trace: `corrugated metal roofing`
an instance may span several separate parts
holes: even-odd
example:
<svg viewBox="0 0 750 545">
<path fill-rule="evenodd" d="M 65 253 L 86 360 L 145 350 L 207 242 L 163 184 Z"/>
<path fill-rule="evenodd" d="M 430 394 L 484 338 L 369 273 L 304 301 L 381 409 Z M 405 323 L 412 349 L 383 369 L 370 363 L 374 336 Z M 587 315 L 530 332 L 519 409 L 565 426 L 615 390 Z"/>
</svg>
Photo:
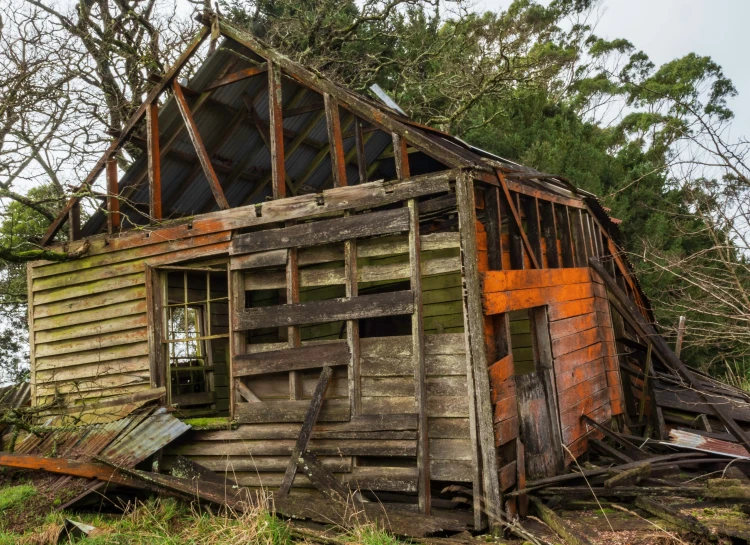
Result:
<svg viewBox="0 0 750 545">
<path fill-rule="evenodd" d="M 257 188 L 270 177 L 271 164 L 270 157 L 250 115 L 245 116 L 228 139 L 226 132 L 234 118 L 247 110 L 242 97 L 250 97 L 261 120 L 268 124 L 267 76 L 261 74 L 220 88 L 198 109 L 193 107 L 193 116 L 206 149 L 219 167 L 216 173 L 231 207 L 261 202 L 271 194 L 271 187 Z M 183 122 L 172 97 L 160 108 L 159 119 L 162 148 L 171 139 L 173 152 L 165 152 L 161 162 L 163 215 L 167 219 L 209 212 L 218 209 L 208 183 L 198 164 L 193 146 L 183 128 Z M 328 144 L 326 121 L 318 110 L 283 119 L 284 130 L 296 133 L 309 129 L 308 136 L 294 153 L 287 155 L 285 163 L 287 174 L 300 193 L 316 192 L 331 185 L 330 159 L 327 154 L 310 173 L 310 164 Z M 201 66 L 187 84 L 188 89 L 200 91 L 222 75 L 252 66 L 248 59 L 263 61 L 258 56 L 236 42 L 227 39 Z M 369 103 L 428 137 L 437 145 L 450 150 L 473 164 L 484 164 L 487 159 L 513 170 L 528 172 L 534 171 L 470 146 L 457 138 L 437 130 L 414 123 L 381 103 L 359 96 Z M 126 199 L 121 205 L 121 211 L 133 224 L 145 224 L 148 205 L 147 161 L 144 152 L 124 174 L 120 182 L 120 192 Z M 282 82 L 283 110 L 322 101 L 322 97 L 314 91 L 307 91 L 292 79 L 284 78 Z M 365 145 L 365 153 L 369 166 L 391 145 L 390 135 L 378 130 L 370 135 Z M 83 227 L 83 235 L 88 236 L 102 231 L 106 225 L 106 215 L 98 210 Z M 372 180 L 396 177 L 392 158 L 381 161 L 372 176 Z M 436 160 L 414 154 L 411 159 L 420 162 L 425 172 L 442 168 Z M 228 185 L 227 180 L 232 169 L 246 162 L 245 175 Z M 354 165 L 347 165 L 348 184 L 357 184 L 358 170 Z M 342 112 L 342 131 L 351 131 L 350 114 Z M 354 138 L 345 138 L 345 151 L 349 152 L 354 146 Z M 284 143 L 288 146 L 292 139 L 288 133 Z M 318 116 L 313 128 L 306 127 Z"/>
<path fill-rule="evenodd" d="M 6 386 L 0 388 L 0 410 L 4 411 L 11 408 L 18 408 L 30 405 L 31 393 L 31 388 L 29 382 L 20 383 Z"/>
</svg>

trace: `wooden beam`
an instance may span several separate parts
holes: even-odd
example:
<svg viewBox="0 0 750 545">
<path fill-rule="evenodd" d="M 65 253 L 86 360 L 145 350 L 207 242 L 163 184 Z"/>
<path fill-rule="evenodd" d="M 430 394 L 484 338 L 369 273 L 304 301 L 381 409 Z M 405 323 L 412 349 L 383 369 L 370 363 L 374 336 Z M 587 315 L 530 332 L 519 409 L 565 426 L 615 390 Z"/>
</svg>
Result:
<svg viewBox="0 0 750 545">
<path fill-rule="evenodd" d="M 361 122 L 358 118 L 354 118 L 354 129 L 355 145 L 359 178 L 358 183 L 366 183 L 368 178 L 367 171 L 367 167 L 365 149 L 365 142 Z"/>
<path fill-rule="evenodd" d="M 292 305 L 298 304 L 300 299 L 299 284 L 298 249 L 295 245 L 294 247 L 287 248 L 286 273 L 286 305 Z M 291 370 L 288 377 L 289 383 L 289 400 L 297 400 L 301 398 L 302 392 L 300 376 L 296 370 Z M 298 324 L 290 324 L 287 328 L 287 345 L 290 350 L 298 349 L 301 345 L 301 332 Z"/>
<path fill-rule="evenodd" d="M 68 221 L 69 225 L 69 240 L 72 241 L 79 240 L 81 231 L 81 210 L 80 201 L 76 201 L 74 205 L 70 208 L 69 213 L 69 217 Z"/>
<path fill-rule="evenodd" d="M 121 147 L 137 124 L 145 114 L 148 105 L 156 101 L 159 96 L 170 84 L 181 68 L 193 55 L 208 34 L 208 27 L 202 27 L 174 64 L 163 77 L 160 84 L 156 85 L 149 93 L 146 99 L 126 123 L 119 137 L 113 141 L 79 187 L 77 192 L 91 185 L 105 167 L 107 160 Z M 66 204 L 55 219 L 50 225 L 41 240 L 41 245 L 45 246 L 52 240 L 67 218 L 70 210 L 79 197 L 72 197 Z"/>
<path fill-rule="evenodd" d="M 288 494 L 293 483 L 298 465 L 298 459 L 306 452 L 313 427 L 316 422 L 322 406 L 324 398 L 332 376 L 332 368 L 329 366 L 324 366 L 311 399 L 298 439 L 292 452 L 291 459 L 284 476 L 279 490 L 279 494 L 284 495 Z"/>
<path fill-rule="evenodd" d="M 482 309 L 481 282 L 479 276 L 474 187 L 473 179 L 469 173 L 462 172 L 457 176 L 456 188 L 461 246 L 464 320 L 468 365 L 472 368 L 475 385 L 474 390 L 478 428 L 477 433 L 481 458 L 485 509 L 492 528 L 500 528 L 502 517 L 503 505 L 498 476 L 498 467 L 493 425 L 493 409 L 491 404 L 487 357 L 484 336 L 484 318 Z"/>
<path fill-rule="evenodd" d="M 162 219 L 162 203 L 160 150 L 159 141 L 158 104 L 154 102 L 150 104 L 146 114 L 147 138 L 148 169 L 149 189 L 149 211 L 150 219 L 158 221 Z"/>
<path fill-rule="evenodd" d="M 282 99 L 281 68 L 278 64 L 268 61 L 268 80 L 270 147 L 272 170 L 273 199 L 280 199 L 286 197 L 284 144 L 283 129 Z"/>
<path fill-rule="evenodd" d="M 409 240 L 410 285 L 414 297 L 414 311 L 412 315 L 412 326 L 411 331 L 416 407 L 419 419 L 417 446 L 417 457 L 418 479 L 417 487 L 419 508 L 421 513 L 430 515 L 431 507 L 430 480 L 430 464 L 428 426 L 425 350 L 425 340 L 423 316 L 421 266 L 421 252 L 418 205 L 416 199 L 410 199 L 408 203 L 410 221 Z"/>
<path fill-rule="evenodd" d="M 119 210 L 119 191 L 117 171 L 117 163 L 116 159 L 113 155 L 107 162 L 107 177 L 107 213 L 108 234 L 116 233 L 120 229 L 121 221 Z"/>
<path fill-rule="evenodd" d="M 342 107 L 389 133 L 397 133 L 403 136 L 409 135 L 410 144 L 451 168 L 480 166 L 447 148 L 440 146 L 419 131 L 399 121 L 393 116 L 384 113 L 381 109 L 353 93 L 314 73 L 275 50 L 262 44 L 254 35 L 224 20 L 220 20 L 220 28 L 222 33 L 243 45 L 282 68 L 286 74 L 303 84 L 322 93 L 328 93 L 337 100 Z"/>
<path fill-rule="evenodd" d="M 534 268 L 539 270 L 540 266 L 536 257 L 535 252 L 525 232 L 518 210 L 509 190 L 504 176 L 497 168 L 495 171 L 510 211 L 516 224 L 525 249 Z"/>
<path fill-rule="evenodd" d="M 334 187 L 341 187 L 347 185 L 346 164 L 338 102 L 329 94 L 325 92 L 324 99 L 328 138 L 333 175 Z"/>
<path fill-rule="evenodd" d="M 684 336 L 685 330 L 685 324 L 686 320 L 685 316 L 680 316 L 678 325 L 677 336 L 675 347 L 675 355 L 679 357 L 681 353 Z"/>
<path fill-rule="evenodd" d="M 325 344 L 305 346 L 278 350 L 237 355 L 234 361 L 235 371 L 235 376 L 239 377 L 260 375 L 261 374 L 318 368 L 325 364 L 331 366 L 348 365 L 350 355 L 347 345 L 340 343 L 325 343 Z"/>
<path fill-rule="evenodd" d="M 246 309 L 234 316 L 234 331 L 271 327 L 324 323 L 337 321 L 412 314 L 414 296 L 410 290 L 399 291 L 348 298 L 341 298 L 318 301 L 311 301 L 299 303 Z"/>
<path fill-rule="evenodd" d="M 189 135 L 210 187 L 219 206 L 223 210 L 229 209 L 229 204 L 225 197 L 219 181 L 216 175 L 197 128 L 184 95 L 181 87 L 177 81 L 173 81 L 173 88 L 175 99 Z"/>
<path fill-rule="evenodd" d="M 410 177 L 410 171 L 408 159 L 407 142 L 399 133 L 392 133 L 394 158 L 397 175 L 397 179 L 401 180 Z"/>
<path fill-rule="evenodd" d="M 235 236 L 230 247 L 230 254 L 234 255 L 301 246 L 312 246 L 344 241 L 350 239 L 398 233 L 409 230 L 409 215 L 406 209 L 394 209 L 365 214 L 317 221 L 313 223 L 309 223 Z"/>
<path fill-rule="evenodd" d="M 646 320 L 616 282 L 606 271 L 596 259 L 590 259 L 590 265 L 604 281 L 609 291 L 614 297 L 613 302 L 617 303 L 617 309 L 642 337 L 649 340 L 660 359 L 669 367 L 690 383 L 692 387 L 697 393 L 712 409 L 715 415 L 744 448 L 750 453 L 750 436 L 742 429 L 721 404 L 712 402 L 710 398 L 703 392 L 703 387 L 700 381 L 694 374 L 674 353 L 666 342 Z"/>
<path fill-rule="evenodd" d="M 267 72 L 268 68 L 266 63 L 259 64 L 260 65 L 244 69 L 227 75 L 217 80 L 205 88 L 203 92 L 211 91 L 230 84 Z"/>
</svg>

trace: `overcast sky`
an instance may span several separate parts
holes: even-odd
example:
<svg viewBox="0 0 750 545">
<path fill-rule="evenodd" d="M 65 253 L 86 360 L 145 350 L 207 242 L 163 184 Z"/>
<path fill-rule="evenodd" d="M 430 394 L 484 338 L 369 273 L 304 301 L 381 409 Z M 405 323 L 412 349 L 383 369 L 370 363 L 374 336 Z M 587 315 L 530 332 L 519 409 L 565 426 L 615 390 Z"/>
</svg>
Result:
<svg viewBox="0 0 750 545">
<path fill-rule="evenodd" d="M 691 52 L 712 57 L 714 61 L 723 67 L 725 74 L 734 82 L 739 94 L 729 105 L 736 115 L 733 125 L 733 137 L 750 136 L 750 47 L 747 42 L 750 34 L 747 24 L 750 19 L 750 0 L 603 0 L 599 10 L 600 16 L 595 33 L 604 38 L 625 38 L 647 54 L 657 66 Z M 477 8 L 497 10 L 508 6 L 511 0 L 478 0 Z"/>
</svg>

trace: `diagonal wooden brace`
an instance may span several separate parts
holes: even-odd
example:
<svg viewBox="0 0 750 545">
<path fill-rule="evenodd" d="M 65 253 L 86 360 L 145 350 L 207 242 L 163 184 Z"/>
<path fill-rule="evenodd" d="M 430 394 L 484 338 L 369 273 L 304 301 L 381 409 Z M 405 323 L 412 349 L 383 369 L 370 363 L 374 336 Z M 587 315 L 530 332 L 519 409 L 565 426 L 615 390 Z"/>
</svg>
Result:
<svg viewBox="0 0 750 545">
<path fill-rule="evenodd" d="M 291 456 L 290 462 L 286 471 L 278 493 L 283 495 L 288 494 L 294 480 L 298 465 L 299 458 L 304 454 L 307 449 L 312 430 L 320 412 L 324 398 L 332 376 L 332 366 L 324 366 L 313 394 L 310 404 L 306 413 L 298 439 Z"/>
</svg>

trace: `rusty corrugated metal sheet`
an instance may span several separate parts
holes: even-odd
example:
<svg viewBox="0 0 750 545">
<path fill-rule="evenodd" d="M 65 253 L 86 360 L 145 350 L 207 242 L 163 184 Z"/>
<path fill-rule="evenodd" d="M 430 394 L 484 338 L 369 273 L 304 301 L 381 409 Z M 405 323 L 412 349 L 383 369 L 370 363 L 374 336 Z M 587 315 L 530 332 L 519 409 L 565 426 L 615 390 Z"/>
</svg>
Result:
<svg viewBox="0 0 750 545">
<path fill-rule="evenodd" d="M 100 457 L 105 458 L 121 466 L 132 467 L 168 444 L 187 431 L 191 427 L 178 419 L 167 413 L 150 416 L 128 433 L 119 437 L 107 448 L 100 453 Z"/>
<path fill-rule="evenodd" d="M 698 451 L 729 456 L 735 458 L 750 460 L 750 455 L 747 450 L 738 444 L 684 431 L 684 430 L 670 430 L 670 442 L 667 444 L 672 444 L 684 448 L 693 449 Z"/>
</svg>

